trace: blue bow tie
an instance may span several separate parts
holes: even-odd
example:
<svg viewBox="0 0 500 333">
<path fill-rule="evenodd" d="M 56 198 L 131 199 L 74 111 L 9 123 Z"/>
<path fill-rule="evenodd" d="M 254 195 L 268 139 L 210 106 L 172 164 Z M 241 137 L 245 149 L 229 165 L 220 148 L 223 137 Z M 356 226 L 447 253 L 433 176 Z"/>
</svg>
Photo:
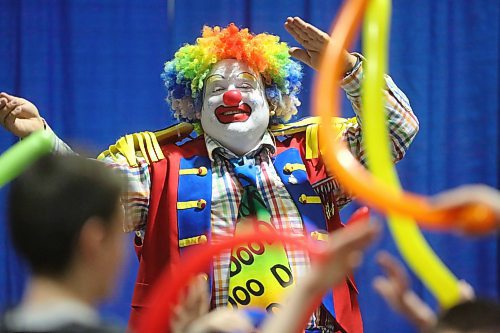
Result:
<svg viewBox="0 0 500 333">
<path fill-rule="evenodd" d="M 234 168 L 235 173 L 243 187 L 246 187 L 252 185 L 256 187 L 257 186 L 257 182 L 256 178 L 257 174 L 257 169 L 255 165 L 255 159 L 253 158 L 250 159 L 245 157 L 240 158 L 234 158 L 229 160 L 232 164 Z"/>
</svg>

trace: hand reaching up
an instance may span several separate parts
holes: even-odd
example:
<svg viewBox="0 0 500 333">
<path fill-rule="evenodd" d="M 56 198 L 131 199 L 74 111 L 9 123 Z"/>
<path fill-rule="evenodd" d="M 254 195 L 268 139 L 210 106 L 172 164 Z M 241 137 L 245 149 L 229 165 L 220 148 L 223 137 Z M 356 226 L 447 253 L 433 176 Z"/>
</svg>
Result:
<svg viewBox="0 0 500 333">
<path fill-rule="evenodd" d="M 322 53 L 327 45 L 331 40 L 329 35 L 321 30 L 298 17 L 288 17 L 284 27 L 303 48 L 294 47 L 290 48 L 289 52 L 291 56 L 302 62 L 315 70 L 319 70 Z M 344 50 L 345 60 L 345 72 L 350 71 L 357 61 L 356 56 L 352 55 L 345 51 Z"/>
<path fill-rule="evenodd" d="M 325 292 L 330 288 L 345 281 L 347 275 L 351 273 L 353 269 L 360 265 L 362 259 L 363 251 L 370 245 L 380 232 L 380 226 L 376 223 L 368 223 L 368 221 L 360 222 L 329 234 L 329 238 L 321 253 L 321 258 L 318 262 L 314 264 L 310 272 L 305 276 L 303 280 L 298 281 L 296 286 L 278 313 L 268 319 L 264 324 L 261 333 L 287 332 L 294 332 L 303 331 L 301 319 L 303 319 L 304 312 L 313 306 L 315 296 Z"/>
<path fill-rule="evenodd" d="M 413 291 L 410 287 L 410 280 L 403 266 L 395 258 L 385 251 L 378 253 L 377 260 L 384 272 L 386 276 L 379 276 L 374 279 L 373 284 L 374 289 L 383 297 L 393 310 L 401 314 L 420 329 L 424 330 L 428 329 L 434 325 L 436 321 L 436 316 L 429 306 L 420 299 Z"/>
<path fill-rule="evenodd" d="M 458 209 L 475 204 L 480 204 L 486 206 L 493 212 L 497 230 L 500 230 L 500 192 L 496 189 L 483 185 L 466 185 L 438 194 L 431 200 L 437 209 Z M 465 228 L 460 231 L 466 233 L 474 234 Z"/>
<path fill-rule="evenodd" d="M 244 333 L 253 331 L 253 326 L 250 321 L 243 312 L 234 310 L 227 308 L 223 309 L 219 309 L 209 312 L 208 285 L 205 277 L 199 276 L 192 281 L 189 286 L 186 295 L 175 309 L 171 323 L 171 333 L 196 333 L 225 332 L 229 333 L 236 332 Z"/>
</svg>

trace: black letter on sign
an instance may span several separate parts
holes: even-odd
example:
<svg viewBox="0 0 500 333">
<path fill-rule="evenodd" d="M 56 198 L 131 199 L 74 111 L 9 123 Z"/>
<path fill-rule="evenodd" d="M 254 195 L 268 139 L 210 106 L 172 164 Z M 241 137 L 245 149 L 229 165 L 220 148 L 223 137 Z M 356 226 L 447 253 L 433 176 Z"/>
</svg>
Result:
<svg viewBox="0 0 500 333">
<path fill-rule="evenodd" d="M 236 255 L 239 260 L 244 264 L 246 265 L 250 265 L 253 264 L 254 260 L 254 256 L 253 255 L 247 248 L 243 247 L 239 247 L 236 251 Z M 245 258 L 242 256 L 242 252 L 247 253 L 245 254 L 249 257 L 247 258 Z"/>
<path fill-rule="evenodd" d="M 238 309 L 238 305 L 237 304 L 231 296 L 228 296 L 228 303 L 231 304 L 231 305 L 233 309 L 234 310 Z"/>
<path fill-rule="evenodd" d="M 230 277 L 233 277 L 240 273 L 242 268 L 241 263 L 233 256 L 231 256 L 230 269 Z M 234 265 L 234 269 L 233 271 L 233 267 Z"/>
<path fill-rule="evenodd" d="M 263 284 L 259 281 L 254 279 L 251 279 L 247 281 L 246 286 L 248 290 L 252 295 L 256 296 L 260 296 L 264 294 L 264 288 Z"/>
<path fill-rule="evenodd" d="M 233 289 L 232 297 L 236 300 L 236 302 L 242 305 L 247 305 L 250 303 L 250 299 L 251 297 L 248 291 L 243 288 L 239 286 L 238 286 Z M 243 299 L 238 295 L 238 291 L 241 291 L 239 292 L 243 293 L 244 298 Z"/>
<path fill-rule="evenodd" d="M 248 247 L 253 253 L 257 255 L 261 255 L 264 253 L 265 249 L 263 244 L 259 241 L 255 242 L 252 242 L 248 243 Z"/>
<path fill-rule="evenodd" d="M 273 275 L 282 287 L 285 288 L 293 284 L 293 277 L 291 272 L 289 268 L 285 266 L 280 264 L 276 264 L 270 269 Z M 279 275 L 281 274 L 278 272 L 278 269 L 284 273 L 284 274 Z"/>
<path fill-rule="evenodd" d="M 281 305 L 277 303 L 270 303 L 266 308 L 267 313 L 276 314 L 277 312 L 281 307 Z"/>
</svg>

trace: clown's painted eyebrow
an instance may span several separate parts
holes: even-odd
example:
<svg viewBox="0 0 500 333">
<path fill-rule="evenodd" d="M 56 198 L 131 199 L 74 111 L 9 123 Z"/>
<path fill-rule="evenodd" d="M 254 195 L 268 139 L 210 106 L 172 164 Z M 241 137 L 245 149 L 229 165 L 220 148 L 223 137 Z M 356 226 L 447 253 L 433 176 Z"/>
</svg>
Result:
<svg viewBox="0 0 500 333">
<path fill-rule="evenodd" d="M 240 78 L 241 76 L 241 78 L 250 80 L 254 81 L 258 81 L 256 77 L 252 73 L 248 72 L 241 72 L 235 77 Z"/>
<path fill-rule="evenodd" d="M 237 73 L 236 78 L 240 78 L 252 81 L 258 82 L 257 78 L 252 73 L 248 72 L 242 72 L 238 74 Z M 220 80 L 224 80 L 226 78 L 221 74 L 213 74 L 206 78 L 206 84 L 212 83 Z"/>
<path fill-rule="evenodd" d="M 212 82 L 215 81 L 222 80 L 226 78 L 222 75 L 220 74 L 213 74 L 209 76 L 206 80 L 206 82 L 207 84 Z"/>
</svg>

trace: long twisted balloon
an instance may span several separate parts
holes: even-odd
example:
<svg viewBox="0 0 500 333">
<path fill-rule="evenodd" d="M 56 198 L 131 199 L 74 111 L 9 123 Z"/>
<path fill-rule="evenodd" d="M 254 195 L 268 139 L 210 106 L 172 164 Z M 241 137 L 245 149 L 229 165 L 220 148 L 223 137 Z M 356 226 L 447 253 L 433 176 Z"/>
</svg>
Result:
<svg viewBox="0 0 500 333">
<path fill-rule="evenodd" d="M 399 192 L 401 192 L 401 186 L 391 157 L 389 136 L 384 109 L 384 100 L 382 92 L 384 88 L 384 75 L 387 65 L 388 36 L 389 32 L 391 5 L 390 0 L 371 0 L 365 15 L 363 34 L 363 51 L 369 61 L 364 66 L 364 77 L 362 95 L 362 103 L 364 112 L 363 133 L 369 167 L 375 176 Z M 388 217 L 388 225 L 398 248 L 405 260 L 411 268 L 438 300 L 442 307 L 448 307 L 457 303 L 460 297 L 458 281 L 431 249 L 413 219 L 389 212 Z"/>
<path fill-rule="evenodd" d="M 352 40 L 368 1 L 364 0 L 350 0 L 344 5 L 331 34 L 335 41 L 327 46 L 314 88 L 313 109 L 322 119 L 320 133 L 320 145 L 327 164 L 343 185 L 363 201 L 389 214 L 390 227 L 401 253 L 412 269 L 432 292 L 444 308 L 456 303 L 459 297 L 457 280 L 432 251 L 412 220 L 400 216 L 416 217 L 424 226 L 432 228 L 441 228 L 450 227 L 459 220 L 476 231 L 485 231 L 491 228 L 493 216 L 487 208 L 480 206 L 469 206 L 457 211 L 436 211 L 425 198 L 402 192 L 390 155 L 388 134 L 383 106 L 384 73 L 386 68 L 387 39 L 390 8 L 389 0 L 371 0 L 365 20 L 366 53 L 368 60 L 365 65 L 364 104 L 364 136 L 369 165 L 373 168 L 374 175 L 370 174 L 352 155 L 342 143 L 335 139 L 337 133 L 329 126 L 333 108 L 333 116 L 339 115 L 339 95 L 337 81 L 343 70 L 343 51 Z"/>
<path fill-rule="evenodd" d="M 32 163 L 42 156 L 50 152 L 53 147 L 53 136 L 50 132 L 44 131 L 41 131 L 34 133 L 16 144 L 0 156 L 0 188 L 8 182 L 16 177 Z"/>
<path fill-rule="evenodd" d="M 341 77 L 343 70 L 343 51 L 351 42 L 360 23 L 367 0 L 351 0 L 346 2 L 331 35 L 335 42 L 329 44 L 325 50 L 322 63 L 314 84 L 314 92 L 312 102 L 314 113 L 322 118 L 321 129 L 319 133 L 321 150 L 324 154 L 325 162 L 344 186 L 351 191 L 362 201 L 386 213 L 394 213 L 415 218 L 421 226 L 431 229 L 444 229 L 451 228 L 464 229 L 470 232 L 483 233 L 495 229 L 495 221 L 494 214 L 489 207 L 479 204 L 473 204 L 465 205 L 459 209 L 438 210 L 424 197 L 409 193 L 402 192 L 371 175 L 352 155 L 343 144 L 336 140 L 337 131 L 329 126 L 331 117 L 340 115 L 339 110 L 340 103 L 337 80 Z"/>
</svg>

